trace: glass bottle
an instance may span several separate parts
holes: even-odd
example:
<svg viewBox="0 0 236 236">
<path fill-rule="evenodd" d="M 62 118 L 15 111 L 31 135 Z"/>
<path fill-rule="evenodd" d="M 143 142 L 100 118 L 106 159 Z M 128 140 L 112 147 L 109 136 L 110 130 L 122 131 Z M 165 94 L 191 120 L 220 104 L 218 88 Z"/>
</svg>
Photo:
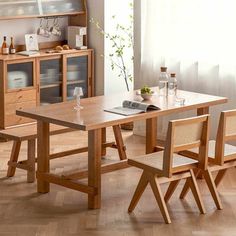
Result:
<svg viewBox="0 0 236 236">
<path fill-rule="evenodd" d="M 9 49 L 9 53 L 11 54 L 15 54 L 16 52 L 15 45 L 14 47 L 13 37 L 11 37 L 11 43 Z"/>
<path fill-rule="evenodd" d="M 168 93 L 169 95 L 173 95 L 176 96 L 177 92 L 177 82 L 176 75 L 175 73 L 171 73 L 170 76 L 168 84 Z"/>
<path fill-rule="evenodd" d="M 159 95 L 162 96 L 168 96 L 168 87 L 169 75 L 167 73 L 167 67 L 161 67 L 160 70 L 161 70 L 159 78 Z"/>
<path fill-rule="evenodd" d="M 3 55 L 8 55 L 9 53 L 9 48 L 6 41 L 6 36 L 4 36 L 4 39 L 2 45 L 1 51 Z"/>
</svg>

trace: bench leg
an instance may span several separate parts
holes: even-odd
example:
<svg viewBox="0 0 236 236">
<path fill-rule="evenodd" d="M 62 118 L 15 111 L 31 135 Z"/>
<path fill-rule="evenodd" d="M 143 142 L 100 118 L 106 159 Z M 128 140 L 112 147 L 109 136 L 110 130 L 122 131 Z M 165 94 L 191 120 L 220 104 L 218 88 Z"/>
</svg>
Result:
<svg viewBox="0 0 236 236">
<path fill-rule="evenodd" d="M 14 140 L 12 149 L 11 154 L 10 161 L 8 162 L 8 166 L 7 177 L 11 177 L 15 175 L 16 168 L 15 164 L 14 166 L 10 165 L 13 163 L 16 164 L 18 160 L 21 144 L 21 141 L 15 141 Z"/>
<path fill-rule="evenodd" d="M 27 170 L 27 182 L 29 183 L 33 183 L 35 180 L 35 139 L 31 139 L 33 140 L 28 140 L 28 144 L 27 157 L 27 163 L 29 167 L 29 170 Z"/>
<path fill-rule="evenodd" d="M 121 132 L 121 129 L 119 125 L 115 125 L 114 127 L 113 125 L 113 130 L 115 138 L 118 151 L 120 159 L 120 160 L 124 160 L 127 159 L 126 152 L 126 148 L 124 144 Z"/>
</svg>

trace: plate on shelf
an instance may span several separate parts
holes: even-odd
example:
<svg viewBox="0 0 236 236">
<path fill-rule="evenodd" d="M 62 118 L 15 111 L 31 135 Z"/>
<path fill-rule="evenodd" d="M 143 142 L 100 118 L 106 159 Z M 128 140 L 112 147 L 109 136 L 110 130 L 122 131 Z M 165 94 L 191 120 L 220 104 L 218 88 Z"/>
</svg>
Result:
<svg viewBox="0 0 236 236">
<path fill-rule="evenodd" d="M 68 81 L 77 80 L 81 77 L 81 72 L 77 70 L 78 71 L 68 71 L 67 74 L 67 79 Z"/>
</svg>

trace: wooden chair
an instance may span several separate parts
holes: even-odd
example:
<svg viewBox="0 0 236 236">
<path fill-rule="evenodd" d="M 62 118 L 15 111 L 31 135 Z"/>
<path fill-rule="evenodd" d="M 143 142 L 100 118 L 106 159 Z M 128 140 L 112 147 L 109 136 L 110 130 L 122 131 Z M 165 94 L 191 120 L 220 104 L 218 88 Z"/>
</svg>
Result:
<svg viewBox="0 0 236 236">
<path fill-rule="evenodd" d="M 129 207 L 127 211 L 132 212 L 136 206 L 148 183 L 150 183 L 153 192 L 163 217 L 166 223 L 171 223 L 170 217 L 165 202 L 167 202 L 181 179 L 185 179 L 189 180 L 190 186 L 191 189 L 196 202 L 201 213 L 205 213 L 205 211 L 196 181 L 193 169 L 198 167 L 204 169 L 206 168 L 207 162 L 209 118 L 209 115 L 205 115 L 192 118 L 170 121 L 168 127 L 166 144 L 164 151 L 149 154 L 138 157 L 134 159 L 128 159 L 128 164 L 142 169 L 143 172 Z M 180 151 L 189 149 L 195 147 L 199 147 L 199 151 L 198 160 L 191 159 L 177 154 Z M 160 184 L 170 182 L 171 187 L 166 193 L 165 197 L 163 197 L 160 186 Z"/>
<path fill-rule="evenodd" d="M 226 171 L 230 168 L 236 166 L 236 146 L 230 145 L 226 143 L 230 141 L 236 140 L 236 110 L 232 110 L 226 111 L 221 112 L 218 128 L 216 140 L 209 141 L 209 147 L 208 158 L 209 162 L 208 167 L 203 173 L 207 184 L 218 208 L 218 209 L 222 209 L 222 208 L 216 187 L 219 185 L 225 175 Z M 197 149 L 181 152 L 181 154 L 194 158 L 198 157 L 197 156 Z M 189 190 L 188 183 L 186 183 L 181 193 L 180 198 L 184 198 Z M 213 179 L 212 172 L 219 171 L 214 181 Z M 214 187 L 209 186 L 209 181 L 214 182 L 211 185 Z M 196 173 L 198 174 L 203 171 L 200 170 Z"/>
</svg>

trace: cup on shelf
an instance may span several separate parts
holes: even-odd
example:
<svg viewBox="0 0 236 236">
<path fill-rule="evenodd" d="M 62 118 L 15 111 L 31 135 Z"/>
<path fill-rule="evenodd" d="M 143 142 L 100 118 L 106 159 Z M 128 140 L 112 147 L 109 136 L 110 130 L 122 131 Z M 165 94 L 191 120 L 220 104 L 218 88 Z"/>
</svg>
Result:
<svg viewBox="0 0 236 236">
<path fill-rule="evenodd" d="M 44 36 L 48 38 L 49 38 L 51 34 L 50 29 L 49 23 L 49 19 L 47 19 L 45 28 L 45 32 Z"/>
<path fill-rule="evenodd" d="M 43 20 L 45 19 L 41 18 L 40 23 L 40 25 L 38 29 L 37 30 L 37 34 L 40 35 L 44 36 L 45 34 L 45 30 L 43 26 Z"/>
<path fill-rule="evenodd" d="M 57 16 L 56 18 L 54 18 L 53 24 L 50 29 L 51 34 L 55 35 L 56 36 L 60 36 L 61 34 L 61 30 L 59 24 L 59 20 Z"/>
</svg>

